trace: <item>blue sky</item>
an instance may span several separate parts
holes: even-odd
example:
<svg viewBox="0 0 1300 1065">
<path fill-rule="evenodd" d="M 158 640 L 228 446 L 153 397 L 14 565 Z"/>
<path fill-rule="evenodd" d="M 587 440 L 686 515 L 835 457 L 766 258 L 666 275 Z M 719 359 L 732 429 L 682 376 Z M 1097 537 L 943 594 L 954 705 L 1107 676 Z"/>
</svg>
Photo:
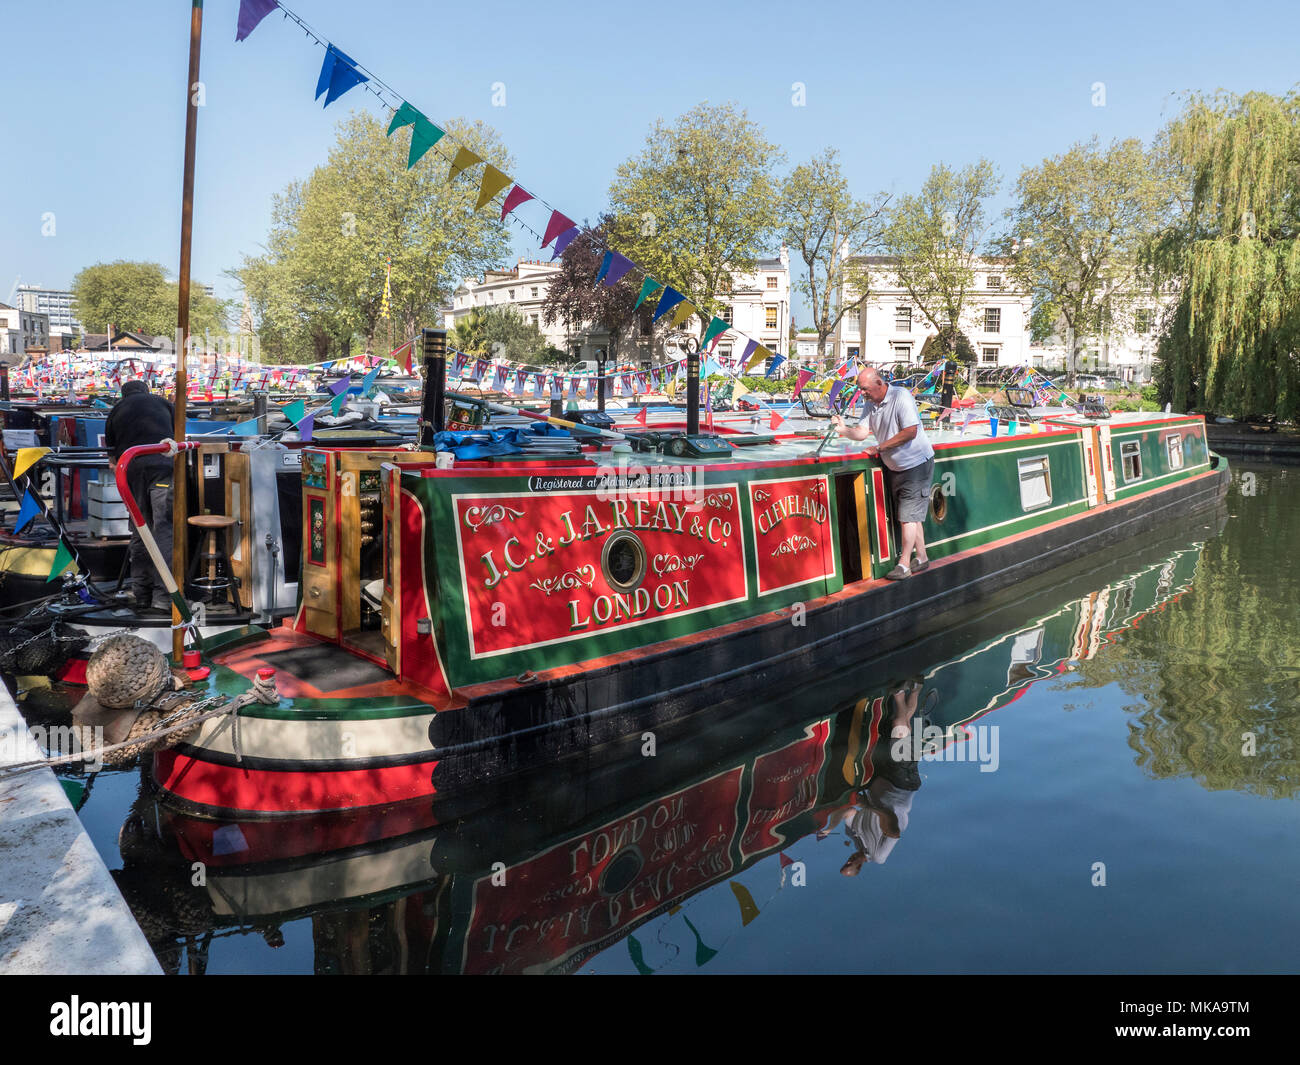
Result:
<svg viewBox="0 0 1300 1065">
<path fill-rule="evenodd" d="M 498 129 L 516 161 L 515 178 L 576 219 L 594 217 L 603 206 L 615 167 L 639 149 L 656 118 L 671 119 L 701 101 L 737 101 L 795 163 L 833 144 L 857 194 L 914 191 L 937 160 L 960 166 L 984 154 L 998 166 L 1007 189 L 1021 169 L 1090 136 L 1150 138 L 1177 108 L 1176 93 L 1192 89 L 1285 92 L 1299 80 L 1300 7 L 1293 3 L 954 3 L 868 5 L 857 3 L 547 3 L 437 4 L 394 0 L 293 0 L 294 11 L 432 118 L 478 117 Z M 189 0 L 46 0 L 6 6 L 0 82 L 6 162 L 0 169 L 0 301 L 18 279 L 62 288 L 84 265 L 121 258 L 159 261 L 173 274 L 177 269 Z M 267 232 L 272 195 L 325 160 L 338 121 L 353 107 L 380 111 L 377 99 L 356 89 L 325 110 L 312 99 L 323 52 L 277 13 L 243 43 L 234 43 L 238 0 L 206 0 L 201 74 L 208 94 L 199 122 L 193 276 L 229 298 L 236 289 L 221 273 L 259 250 Z M 506 86 L 506 107 L 491 105 L 495 81 Z M 793 83 L 806 85 L 806 106 L 792 106 Z M 1105 106 L 1093 105 L 1097 81 L 1105 84 Z M 520 236 L 516 254 L 536 251 Z"/>
</svg>

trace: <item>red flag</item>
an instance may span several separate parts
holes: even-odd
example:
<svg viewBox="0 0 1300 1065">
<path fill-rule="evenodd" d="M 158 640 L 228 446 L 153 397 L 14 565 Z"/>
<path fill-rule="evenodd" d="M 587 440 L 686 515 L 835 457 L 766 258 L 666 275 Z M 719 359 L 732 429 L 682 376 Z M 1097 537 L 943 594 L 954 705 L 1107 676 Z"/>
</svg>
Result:
<svg viewBox="0 0 1300 1065">
<path fill-rule="evenodd" d="M 780 414 L 776 411 L 772 409 L 770 420 L 770 428 L 775 431 L 780 428 L 784 420 Z"/>
<path fill-rule="evenodd" d="M 647 423 L 647 407 L 643 405 L 640 411 L 633 420 L 642 427 L 646 427 Z"/>
<path fill-rule="evenodd" d="M 779 855 L 780 866 L 784 868 L 794 864 L 793 860 L 787 856 L 784 852 L 780 852 Z"/>
</svg>

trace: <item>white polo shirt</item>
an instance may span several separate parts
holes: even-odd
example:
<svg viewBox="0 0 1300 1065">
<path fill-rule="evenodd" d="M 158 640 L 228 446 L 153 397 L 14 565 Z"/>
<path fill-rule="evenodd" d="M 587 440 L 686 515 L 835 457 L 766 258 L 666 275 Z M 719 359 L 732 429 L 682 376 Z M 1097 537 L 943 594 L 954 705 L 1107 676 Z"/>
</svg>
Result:
<svg viewBox="0 0 1300 1065">
<path fill-rule="evenodd" d="M 867 400 L 859 423 L 868 425 L 878 444 L 893 437 L 912 424 L 918 427 L 916 435 L 910 440 L 898 446 L 880 449 L 880 458 L 886 467 L 895 472 L 901 472 L 923 464 L 934 456 L 934 450 L 920 426 L 920 416 L 914 399 L 910 392 L 900 386 L 890 385 L 879 404 Z"/>
</svg>

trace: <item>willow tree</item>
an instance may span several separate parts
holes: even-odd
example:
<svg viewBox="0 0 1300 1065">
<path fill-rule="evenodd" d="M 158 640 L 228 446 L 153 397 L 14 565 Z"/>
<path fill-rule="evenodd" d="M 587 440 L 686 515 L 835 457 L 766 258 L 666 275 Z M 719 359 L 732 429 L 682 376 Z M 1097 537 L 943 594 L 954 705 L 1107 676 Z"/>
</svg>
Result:
<svg viewBox="0 0 1300 1065">
<path fill-rule="evenodd" d="M 1291 420 L 1300 412 L 1300 93 L 1279 97 L 1263 93 L 1189 97 L 1181 114 L 1163 131 L 1162 145 L 1186 182 L 1188 201 L 1184 216 L 1161 244 L 1155 261 L 1182 280 L 1181 302 L 1161 342 L 1162 380 L 1176 409 L 1192 405 L 1236 415 L 1271 414 Z"/>
</svg>

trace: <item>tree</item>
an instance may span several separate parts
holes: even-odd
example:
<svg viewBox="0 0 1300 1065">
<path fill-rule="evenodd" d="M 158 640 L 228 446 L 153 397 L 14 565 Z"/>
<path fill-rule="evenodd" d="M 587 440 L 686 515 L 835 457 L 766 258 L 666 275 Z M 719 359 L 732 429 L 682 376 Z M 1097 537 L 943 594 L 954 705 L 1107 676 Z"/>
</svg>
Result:
<svg viewBox="0 0 1300 1065">
<path fill-rule="evenodd" d="M 888 253 L 898 259 L 894 269 L 898 281 L 932 327 L 938 330 L 949 324 L 956 328 L 945 334 L 953 345 L 975 281 L 974 268 L 990 227 L 985 202 L 995 194 L 999 182 L 992 163 L 983 159 L 956 172 L 942 163 L 934 165 L 919 195 L 901 196 L 890 212 L 883 242 Z M 955 356 L 955 348 L 950 346 L 945 355 Z"/>
<path fill-rule="evenodd" d="M 883 234 L 883 212 L 889 197 L 883 192 L 870 201 L 854 200 L 838 163 L 835 150 L 830 148 L 794 169 L 782 185 L 779 216 L 785 242 L 798 254 L 806 268 L 798 287 L 808 300 L 818 338 L 817 361 L 824 361 L 826 341 L 847 311 L 855 307 L 863 308 L 871 292 L 860 271 L 855 274 L 849 260 L 877 249 Z M 845 283 L 854 275 L 861 286 L 855 289 L 855 301 L 845 301 Z"/>
<path fill-rule="evenodd" d="M 514 362 L 538 362 L 552 350 L 538 326 L 526 321 L 516 308 L 509 306 L 484 308 L 480 313 L 480 319 L 484 349 L 489 357 Z"/>
<path fill-rule="evenodd" d="M 179 299 L 179 283 L 168 281 L 163 266 L 154 263 L 117 260 L 111 263 L 99 263 L 82 269 L 73 279 L 72 291 L 77 313 L 87 332 L 108 332 L 110 325 L 119 330 L 139 331 L 149 335 L 173 338 L 176 330 Z M 209 296 L 199 287 L 192 285 L 190 303 L 190 333 L 195 336 L 225 332 L 228 307 L 226 303 Z"/>
<path fill-rule="evenodd" d="M 1180 279 L 1180 303 L 1169 319 L 1158 349 L 1162 395 L 1181 411 L 1194 401 L 1202 407 L 1239 416 L 1270 413 L 1284 420 L 1300 415 L 1300 92 L 1280 97 L 1266 94 L 1191 96 L 1158 142 L 1182 179 L 1184 209 L 1154 246 L 1153 261 L 1162 275 Z"/>
<path fill-rule="evenodd" d="M 492 209 L 474 210 L 478 190 L 477 169 L 448 182 L 446 142 L 467 146 L 508 173 L 512 164 L 491 127 L 455 121 L 447 126 L 448 138 L 408 171 L 409 128 L 388 136 L 386 122 L 364 113 L 354 113 L 340 124 L 330 157 L 304 181 L 291 183 L 274 201 L 272 225 L 264 256 L 246 258 L 236 275 L 243 284 L 258 320 L 263 352 L 271 361 L 312 361 L 350 354 L 355 335 L 369 348 L 388 331 L 381 313 L 387 259 L 392 261 L 391 312 L 395 340 L 413 336 L 422 325 L 431 324 L 461 278 L 478 274 L 499 262 L 509 250 L 507 229 Z"/>
<path fill-rule="evenodd" d="M 657 280 L 684 292 L 698 308 L 703 321 L 722 310 L 718 297 L 730 293 L 733 273 L 755 271 L 759 255 L 768 249 L 776 228 L 778 191 L 771 171 L 784 157 L 746 113 L 730 103 L 716 106 L 700 103 L 670 127 L 659 121 L 651 131 L 641 154 L 620 164 L 610 192 L 612 246 L 638 263 Z"/>
<path fill-rule="evenodd" d="M 613 220 L 605 214 L 595 228 L 586 229 L 568 245 L 561 257 L 559 271 L 550 282 L 543 312 L 544 321 L 549 325 L 561 320 L 571 333 L 593 326 L 606 332 L 609 338 L 607 357 L 611 364 L 616 364 L 619 338 L 630 328 L 649 328 L 653 308 L 647 301 L 634 313 L 634 308 L 640 289 L 640 279 L 627 274 L 614 285 L 597 284 L 597 277 L 609 244 L 608 235 Z"/>
<path fill-rule="evenodd" d="M 1034 295 L 1033 331 L 1041 339 L 1063 321 L 1066 331 L 1068 373 L 1077 373 L 1078 351 L 1085 341 L 1117 325 L 1130 325 L 1134 304 L 1153 295 L 1151 279 L 1142 268 L 1141 249 L 1166 222 L 1172 194 L 1167 170 L 1156 164 L 1138 139 L 1118 140 L 1103 150 L 1095 136 L 1089 143 L 1077 143 L 1066 152 L 1023 170 L 1017 184 L 1017 203 L 1006 212 L 1011 231 L 1003 240 L 1004 250 L 1011 253 L 1010 275 Z"/>
<path fill-rule="evenodd" d="M 949 326 L 943 326 L 939 332 L 928 337 L 922 346 L 919 358 L 920 365 L 928 365 L 942 358 L 953 358 L 967 366 L 975 361 L 975 351 L 971 342 L 964 332 L 957 331 L 955 340 L 952 335 L 953 329 Z"/>
</svg>

